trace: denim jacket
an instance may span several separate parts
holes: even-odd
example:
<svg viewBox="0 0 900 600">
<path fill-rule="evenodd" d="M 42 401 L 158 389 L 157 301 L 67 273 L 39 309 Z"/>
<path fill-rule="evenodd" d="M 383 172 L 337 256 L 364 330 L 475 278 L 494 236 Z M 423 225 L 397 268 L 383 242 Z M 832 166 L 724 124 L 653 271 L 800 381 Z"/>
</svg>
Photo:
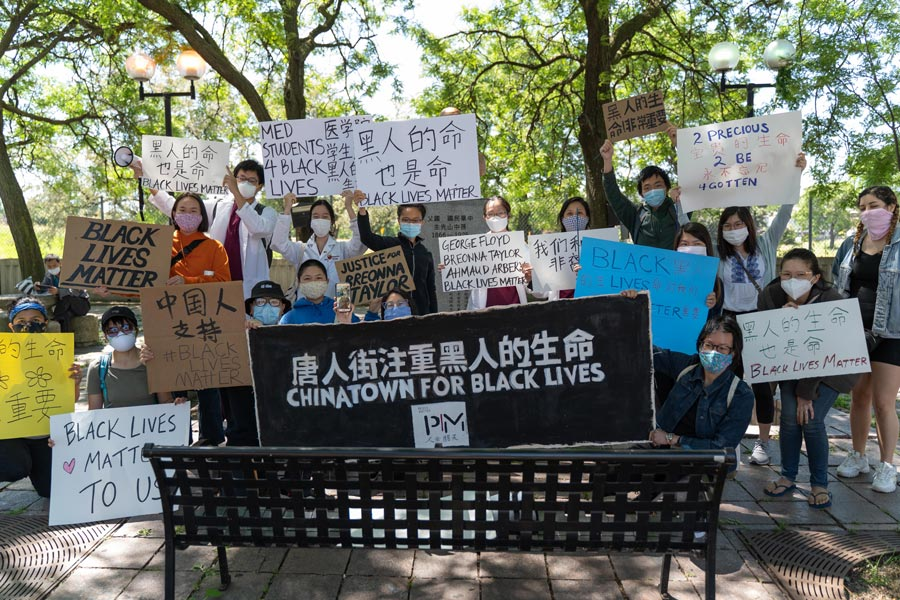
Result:
<svg viewBox="0 0 900 600">
<path fill-rule="evenodd" d="M 737 377 L 730 368 L 717 377 L 709 387 L 704 387 L 704 371 L 696 355 L 690 355 L 654 347 L 654 369 L 666 374 L 675 379 L 688 366 L 696 364 L 695 368 L 677 380 L 668 397 L 656 416 L 658 427 L 670 433 L 695 402 L 697 404 L 696 437 L 682 436 L 679 444 L 685 449 L 709 449 L 734 448 L 738 446 L 750 422 L 754 403 L 754 397 L 750 387 L 743 380 L 738 383 L 731 404 L 727 406 L 727 396 L 733 380 Z"/>
<path fill-rule="evenodd" d="M 889 243 L 885 245 L 879 268 L 878 284 L 872 332 L 882 337 L 895 339 L 900 338 L 900 298 L 897 297 L 900 292 L 900 228 L 897 228 Z M 840 247 L 836 255 L 832 269 L 836 288 L 842 292 L 845 297 L 849 295 L 850 281 L 854 258 L 853 236 L 851 235 Z"/>
</svg>

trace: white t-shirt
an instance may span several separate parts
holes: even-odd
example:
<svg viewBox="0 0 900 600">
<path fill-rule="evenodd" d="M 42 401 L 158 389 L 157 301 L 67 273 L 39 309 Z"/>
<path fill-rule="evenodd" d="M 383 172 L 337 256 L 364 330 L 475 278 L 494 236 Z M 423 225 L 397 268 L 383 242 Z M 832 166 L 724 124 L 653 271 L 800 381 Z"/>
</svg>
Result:
<svg viewBox="0 0 900 600">
<path fill-rule="evenodd" d="M 722 259 L 719 266 L 719 275 L 723 283 L 724 291 L 724 298 L 723 309 L 739 313 L 743 313 L 757 310 L 759 290 L 763 288 L 766 275 L 764 262 L 759 254 L 755 253 L 750 255 L 743 260 L 744 265 L 753 277 L 754 284 L 738 261 L 739 257 L 733 256 Z"/>
</svg>

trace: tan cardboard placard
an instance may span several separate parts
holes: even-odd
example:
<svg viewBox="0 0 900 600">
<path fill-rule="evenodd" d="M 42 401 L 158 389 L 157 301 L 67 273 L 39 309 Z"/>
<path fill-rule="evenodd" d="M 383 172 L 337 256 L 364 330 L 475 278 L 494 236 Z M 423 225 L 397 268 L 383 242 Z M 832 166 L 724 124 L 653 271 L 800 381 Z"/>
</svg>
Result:
<svg viewBox="0 0 900 600">
<path fill-rule="evenodd" d="M 105 286 L 112 292 L 138 292 L 144 288 L 164 285 L 169 276 L 173 233 L 173 226 L 124 221 L 106 220 L 69 216 L 67 220 L 64 252 L 60 275 L 60 286 L 81 289 L 90 289 Z"/>
<path fill-rule="evenodd" d="M 154 359 L 147 363 L 149 392 L 193 390 L 245 386 L 251 386 L 250 363 L 245 328 L 245 314 L 242 281 L 232 281 L 141 289 L 141 305 L 146 346 L 154 353 Z"/>
<path fill-rule="evenodd" d="M 416 290 L 402 247 L 397 246 L 347 259 L 335 263 L 340 281 L 350 284 L 351 302 L 355 305 L 367 304 L 373 300 L 381 297 L 392 289 L 399 288 L 410 292 Z"/>
<path fill-rule="evenodd" d="M 623 100 L 607 103 L 602 106 L 608 137 L 613 142 L 629 139 L 663 131 L 668 127 L 664 103 L 664 95 L 659 90 L 627 98 Z"/>
</svg>

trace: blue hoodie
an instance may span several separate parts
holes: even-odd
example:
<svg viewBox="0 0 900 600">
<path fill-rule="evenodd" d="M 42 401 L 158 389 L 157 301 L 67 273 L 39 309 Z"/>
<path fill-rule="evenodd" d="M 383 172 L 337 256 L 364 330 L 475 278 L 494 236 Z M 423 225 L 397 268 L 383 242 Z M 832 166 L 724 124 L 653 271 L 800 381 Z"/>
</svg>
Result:
<svg viewBox="0 0 900 600">
<path fill-rule="evenodd" d="M 293 305 L 292 309 L 283 315 L 278 324 L 335 324 L 334 299 L 325 296 L 321 302 L 314 304 L 304 297 L 297 300 Z M 359 318 L 354 314 L 352 320 L 353 324 L 359 322 Z"/>
</svg>

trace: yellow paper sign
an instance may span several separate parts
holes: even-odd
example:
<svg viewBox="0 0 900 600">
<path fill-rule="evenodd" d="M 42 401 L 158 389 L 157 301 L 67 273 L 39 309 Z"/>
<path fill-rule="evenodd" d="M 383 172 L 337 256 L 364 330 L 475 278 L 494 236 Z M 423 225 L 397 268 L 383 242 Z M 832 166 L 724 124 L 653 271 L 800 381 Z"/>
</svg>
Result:
<svg viewBox="0 0 900 600">
<path fill-rule="evenodd" d="M 0 333 L 0 439 L 6 439 L 49 434 L 51 415 L 74 412 L 75 394 L 74 384 L 68 370 L 74 361 L 74 334 L 30 334 Z"/>
</svg>

